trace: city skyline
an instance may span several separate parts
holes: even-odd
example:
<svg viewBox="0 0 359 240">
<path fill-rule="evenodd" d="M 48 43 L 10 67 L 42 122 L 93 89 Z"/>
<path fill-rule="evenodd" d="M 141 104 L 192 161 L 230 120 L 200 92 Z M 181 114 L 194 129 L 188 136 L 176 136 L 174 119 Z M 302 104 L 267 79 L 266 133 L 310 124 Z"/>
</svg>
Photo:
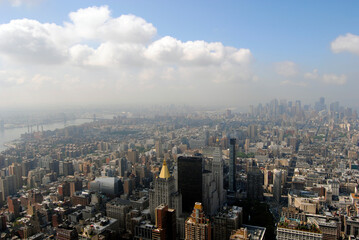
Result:
<svg viewBox="0 0 359 240">
<path fill-rule="evenodd" d="M 243 1 L 222 3 L 206 2 L 164 3 L 160 1 L 131 3 L 123 1 L 52 2 L 45 0 L 44 1 L 0 1 L 1 10 L 0 25 L 0 107 L 25 107 L 35 105 L 41 107 L 136 104 L 178 104 L 243 107 L 276 98 L 304 99 L 313 103 L 319 96 L 323 96 L 330 102 L 337 100 L 346 105 L 358 108 L 355 90 L 359 87 L 356 78 L 357 74 L 359 34 L 355 26 L 359 19 L 355 11 L 359 3 L 352 1 L 341 4 L 335 1 L 303 1 L 296 3 L 281 1 L 270 3 L 256 1 L 248 3 Z"/>
<path fill-rule="evenodd" d="M 330 240 L 359 239 L 359 99 L 358 95 L 359 57 L 359 1 L 310 0 L 294 1 L 252 1 L 238 0 L 220 1 L 106 0 L 100 1 L 0 0 L 0 239 L 57 240 L 114 240 L 118 239 L 165 240 L 274 240 Z"/>
</svg>

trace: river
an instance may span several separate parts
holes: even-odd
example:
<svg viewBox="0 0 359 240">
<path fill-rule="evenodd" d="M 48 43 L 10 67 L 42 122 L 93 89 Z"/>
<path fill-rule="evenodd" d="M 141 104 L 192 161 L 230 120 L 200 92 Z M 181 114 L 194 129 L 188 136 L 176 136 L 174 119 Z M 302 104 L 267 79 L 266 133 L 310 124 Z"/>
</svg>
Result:
<svg viewBox="0 0 359 240">
<path fill-rule="evenodd" d="M 22 127 L 20 128 L 16 128 L 10 129 L 0 130 L 0 152 L 6 149 L 7 147 L 3 144 L 9 143 L 15 140 L 20 139 L 21 135 L 28 132 L 28 128 L 26 127 Z M 61 129 L 66 127 L 69 126 L 80 125 L 88 122 L 92 122 L 94 120 L 90 119 L 77 119 L 73 120 L 70 120 L 66 122 L 66 124 L 63 122 L 54 123 L 43 125 L 43 129 L 44 131 L 49 130 Z M 33 131 L 37 130 L 37 126 L 33 126 Z"/>
</svg>

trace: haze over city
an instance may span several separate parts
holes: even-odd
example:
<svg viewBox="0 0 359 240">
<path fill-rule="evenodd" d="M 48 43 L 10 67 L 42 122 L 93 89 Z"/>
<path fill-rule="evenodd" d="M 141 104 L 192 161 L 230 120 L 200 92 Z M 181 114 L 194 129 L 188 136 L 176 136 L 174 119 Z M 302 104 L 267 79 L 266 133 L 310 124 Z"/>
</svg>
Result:
<svg viewBox="0 0 359 240">
<path fill-rule="evenodd" d="M 178 1 L 170 3 L 163 1 L 92 1 L 2 0 L 0 6 L 0 108 L 23 107 L 45 107 L 136 104 L 185 104 L 213 106 L 243 107 L 276 98 L 293 100 L 301 99 L 305 102 L 313 102 L 321 95 L 329 101 L 339 101 L 353 107 L 358 107 L 357 82 L 359 58 L 358 1 L 348 1 L 340 4 L 336 1 L 228 1 L 224 2 L 206 1 Z"/>
<path fill-rule="evenodd" d="M 359 240 L 359 82 L 359 1 L 305 0 L 298 1 L 238 0 L 219 1 L 79 0 L 0 0 L 0 240 L 282 240 Z"/>
</svg>

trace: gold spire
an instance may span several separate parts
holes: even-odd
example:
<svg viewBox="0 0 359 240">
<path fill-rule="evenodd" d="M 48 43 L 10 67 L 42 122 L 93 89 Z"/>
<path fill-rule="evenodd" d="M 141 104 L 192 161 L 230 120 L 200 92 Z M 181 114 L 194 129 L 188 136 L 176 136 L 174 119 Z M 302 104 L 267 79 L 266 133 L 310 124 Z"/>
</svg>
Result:
<svg viewBox="0 0 359 240">
<path fill-rule="evenodd" d="M 163 179 L 167 179 L 170 178 L 171 175 L 170 175 L 167 165 L 166 161 L 164 158 L 163 164 L 159 177 Z"/>
</svg>

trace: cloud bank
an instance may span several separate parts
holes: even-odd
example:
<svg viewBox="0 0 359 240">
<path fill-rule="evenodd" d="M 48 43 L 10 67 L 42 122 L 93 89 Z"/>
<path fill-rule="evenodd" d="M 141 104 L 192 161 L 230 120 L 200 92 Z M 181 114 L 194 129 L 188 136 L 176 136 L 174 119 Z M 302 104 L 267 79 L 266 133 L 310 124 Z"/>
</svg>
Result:
<svg viewBox="0 0 359 240">
<path fill-rule="evenodd" d="M 158 97 L 161 92 L 168 91 L 161 96 L 179 96 L 183 90 L 189 89 L 214 90 L 218 84 L 249 82 L 257 79 L 251 69 L 253 57 L 249 49 L 226 46 L 219 42 L 208 42 L 200 40 L 184 42 L 170 36 L 158 37 L 157 30 L 153 25 L 142 18 L 132 15 L 122 15 L 114 18 L 108 6 L 82 8 L 69 14 L 69 20 L 61 25 L 50 23 L 44 23 L 31 19 L 16 19 L 0 26 L 0 81 L 3 91 L 0 98 L 0 102 L 4 102 L 9 94 L 17 92 L 21 99 L 10 102 L 8 97 L 8 104 L 19 103 L 28 99 L 58 103 L 66 101 L 75 102 L 90 102 L 96 99 L 100 101 L 111 102 L 140 99 L 146 102 L 164 101 Z M 43 95 L 32 98 L 35 93 Z M 21 1 L 15 1 L 14 4 L 21 4 Z M 172 91 L 173 95 L 167 92 Z"/>
<path fill-rule="evenodd" d="M 247 105 L 251 102 L 267 100 L 274 97 L 301 98 L 304 88 L 306 94 L 316 96 L 321 88 L 325 94 L 335 92 L 350 81 L 346 74 L 321 73 L 316 69 L 309 72 L 302 70 L 304 66 L 290 60 L 272 63 L 254 72 L 254 57 L 250 49 L 227 46 L 220 42 L 209 42 L 201 40 L 183 41 L 172 36 L 161 36 L 155 26 L 141 17 L 129 14 L 117 16 L 106 6 L 83 8 L 68 14 L 68 19 L 61 24 L 39 22 L 33 19 L 15 19 L 0 25 L 0 107 L 8 106 L 51 105 L 132 104 L 173 103 L 177 104 L 206 105 L 220 104 L 231 105 Z M 348 34 L 339 37 L 331 43 L 332 52 L 350 52 L 359 55 L 359 36 Z M 13 6 L 25 5 L 39 0 L 26 1 L 20 0 L 12 0 Z"/>
</svg>

